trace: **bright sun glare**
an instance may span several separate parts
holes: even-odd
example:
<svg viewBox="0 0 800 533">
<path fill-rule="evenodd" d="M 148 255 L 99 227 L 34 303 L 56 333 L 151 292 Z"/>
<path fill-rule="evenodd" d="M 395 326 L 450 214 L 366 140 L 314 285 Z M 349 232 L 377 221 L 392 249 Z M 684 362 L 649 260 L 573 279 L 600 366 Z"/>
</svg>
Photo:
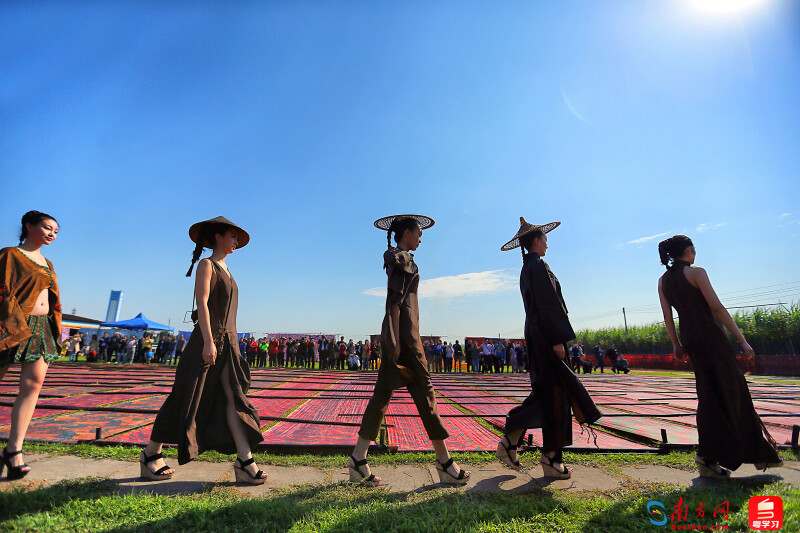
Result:
<svg viewBox="0 0 800 533">
<path fill-rule="evenodd" d="M 711 14 L 722 15 L 737 14 L 754 8 L 767 2 L 767 0 L 688 0 L 689 4 L 696 9 Z"/>
</svg>

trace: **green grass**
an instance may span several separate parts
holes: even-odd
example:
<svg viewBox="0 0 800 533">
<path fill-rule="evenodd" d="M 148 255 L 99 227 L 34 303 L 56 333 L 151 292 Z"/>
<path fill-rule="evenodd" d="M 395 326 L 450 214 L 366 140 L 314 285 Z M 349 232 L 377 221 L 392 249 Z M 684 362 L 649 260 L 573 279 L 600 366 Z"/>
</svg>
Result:
<svg viewBox="0 0 800 533">
<path fill-rule="evenodd" d="M 490 532 L 623 532 L 660 530 L 649 523 L 646 504 L 653 499 L 662 502 L 669 513 L 681 497 L 689 506 L 690 520 L 682 524 L 728 524 L 731 531 L 746 531 L 748 498 L 753 495 L 778 495 L 784 499 L 785 531 L 796 531 L 800 526 L 800 490 L 784 484 L 728 484 L 715 488 L 685 488 L 629 483 L 621 489 L 604 493 L 572 494 L 547 487 L 533 489 L 524 493 L 468 493 L 461 489 L 436 488 L 418 492 L 397 494 L 355 487 L 341 483 L 298 487 L 270 492 L 266 498 L 250 498 L 228 487 L 216 488 L 201 494 L 169 497 L 144 493 L 121 495 L 113 482 L 100 479 L 82 479 L 31 490 L 17 489 L 0 493 L 0 528 L 4 531 L 108 531 L 112 532 L 223 531 L 231 532 L 276 531 L 316 532 Z M 730 503 L 729 521 L 712 516 L 713 507 L 725 501 Z M 707 512 L 704 519 L 696 519 L 694 510 L 702 500 Z"/>
</svg>

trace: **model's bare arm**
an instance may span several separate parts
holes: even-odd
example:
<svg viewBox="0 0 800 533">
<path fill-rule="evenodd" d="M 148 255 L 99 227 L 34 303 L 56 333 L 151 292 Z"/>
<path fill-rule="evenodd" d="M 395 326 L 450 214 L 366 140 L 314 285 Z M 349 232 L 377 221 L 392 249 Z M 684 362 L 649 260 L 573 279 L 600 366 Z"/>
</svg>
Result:
<svg viewBox="0 0 800 533">
<path fill-rule="evenodd" d="M 722 304 L 719 299 L 711 284 L 706 271 L 700 267 L 694 267 L 687 270 L 686 274 L 687 280 L 701 291 L 716 321 L 727 328 L 734 337 L 744 352 L 749 357 L 754 357 L 753 350 L 746 341 L 743 335 L 727 310 Z"/>
<path fill-rule="evenodd" d="M 678 337 L 674 321 L 672 308 L 663 292 L 661 279 L 659 279 L 658 290 L 659 298 L 666 328 L 670 339 L 672 343 L 675 357 L 681 361 L 685 361 L 685 353 Z"/>
<path fill-rule="evenodd" d="M 202 260 L 198 265 L 196 273 L 195 286 L 195 297 L 197 302 L 198 322 L 204 342 L 203 355 L 203 359 L 204 363 L 213 365 L 217 356 L 216 351 L 216 347 L 213 342 L 213 336 L 211 331 L 210 318 L 208 307 L 208 301 L 213 270 L 210 261 L 206 260 Z"/>
</svg>

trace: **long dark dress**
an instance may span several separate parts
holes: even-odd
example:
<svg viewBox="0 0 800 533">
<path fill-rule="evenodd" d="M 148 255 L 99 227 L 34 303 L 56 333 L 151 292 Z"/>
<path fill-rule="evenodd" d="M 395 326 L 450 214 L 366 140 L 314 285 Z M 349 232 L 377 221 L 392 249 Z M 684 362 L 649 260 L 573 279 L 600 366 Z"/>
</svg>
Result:
<svg viewBox="0 0 800 533">
<path fill-rule="evenodd" d="M 238 300 L 238 288 L 233 278 L 211 260 L 216 282 L 209 293 L 208 304 L 212 334 L 225 329 L 223 347 L 218 352 L 215 365 L 209 367 L 203 364 L 202 354 L 204 342 L 199 325 L 195 326 L 177 367 L 172 391 L 163 404 L 156 418 L 151 437 L 152 441 L 178 444 L 178 464 L 185 464 L 207 450 L 215 450 L 225 454 L 236 453 L 236 446 L 226 418 L 227 401 L 221 380 L 223 368 L 230 366 L 229 381 L 233 394 L 236 410 L 244 428 L 251 448 L 263 440 L 258 412 L 245 396 L 251 384 L 249 366 L 239 353 L 236 323 Z"/>
<path fill-rule="evenodd" d="M 662 291 L 668 302 L 678 311 L 681 343 L 694 368 L 698 400 L 697 421 L 699 441 L 698 454 L 708 461 L 717 462 L 723 467 L 735 470 L 743 463 L 772 463 L 780 461 L 774 442 L 755 411 L 745 378 L 737 363 L 734 350 L 721 325 L 717 323 L 703 294 L 686 279 L 683 269 L 690 264 L 684 261 L 676 261 L 661 278 Z"/>
<path fill-rule="evenodd" d="M 545 261 L 536 253 L 527 253 L 524 258 L 520 279 L 520 288 L 526 312 L 525 337 L 529 355 L 532 392 L 522 404 L 513 408 L 507 415 L 505 429 L 506 434 L 522 429 L 542 428 L 544 452 L 556 451 L 555 461 L 561 462 L 561 450 L 572 443 L 572 424 L 571 407 L 579 424 L 594 423 L 602 416 L 586 390 L 564 360 L 555 353 L 553 346 L 564 343 L 576 337 L 567 316 L 567 309 L 562 296 L 560 283 Z"/>
</svg>

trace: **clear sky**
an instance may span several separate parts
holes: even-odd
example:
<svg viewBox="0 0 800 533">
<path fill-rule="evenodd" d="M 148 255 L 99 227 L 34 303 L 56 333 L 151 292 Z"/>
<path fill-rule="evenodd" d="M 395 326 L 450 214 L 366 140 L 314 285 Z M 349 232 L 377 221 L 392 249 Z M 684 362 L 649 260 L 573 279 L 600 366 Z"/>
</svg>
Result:
<svg viewBox="0 0 800 533">
<path fill-rule="evenodd" d="M 727 304 L 740 305 L 800 300 L 800 4 L 773 0 L 730 14 L 701 9 L 688 0 L 615 1 L 571 2 L 3 2 L 0 6 L 0 179 L 4 207 L 0 212 L 0 243 L 14 246 L 20 216 L 30 208 L 50 212 L 61 222 L 60 236 L 44 253 L 54 261 L 66 311 L 103 319 L 111 289 L 124 290 L 122 319 L 143 312 L 154 320 L 179 326 L 191 302 L 192 281 L 184 277 L 192 249 L 186 230 L 194 222 L 222 214 L 250 231 L 252 242 L 228 260 L 240 288 L 240 331 L 339 332 L 355 339 L 381 330 L 385 274 L 381 268 L 387 238 L 371 222 L 386 214 L 418 212 L 437 219 L 416 253 L 422 276 L 422 334 L 520 336 L 525 318 L 518 289 L 520 253 L 498 250 L 519 228 L 519 215 L 534 223 L 563 222 L 550 236 L 549 264 L 560 279 L 575 328 L 622 324 L 621 307 L 629 308 L 628 323 L 660 321 L 655 283 L 662 272 L 655 246 L 662 237 L 683 232 L 695 239 L 699 260 Z"/>
</svg>

